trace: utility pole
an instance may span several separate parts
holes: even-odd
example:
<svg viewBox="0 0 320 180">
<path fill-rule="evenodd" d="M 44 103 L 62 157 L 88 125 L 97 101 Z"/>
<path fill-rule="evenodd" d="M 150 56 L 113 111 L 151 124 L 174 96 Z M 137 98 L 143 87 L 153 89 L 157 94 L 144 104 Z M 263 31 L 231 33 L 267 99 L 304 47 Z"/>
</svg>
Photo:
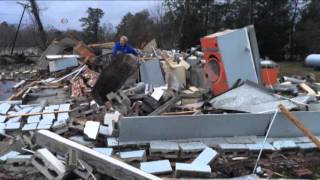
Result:
<svg viewBox="0 0 320 180">
<path fill-rule="evenodd" d="M 39 14 L 39 12 L 37 4 L 35 0 L 29 0 L 30 4 L 31 4 L 32 12 L 35 18 L 38 28 L 39 34 L 40 32 L 40 37 L 42 42 L 41 47 L 43 50 L 46 49 L 47 45 L 47 37 L 42 24 Z"/>
<path fill-rule="evenodd" d="M 17 4 L 19 4 L 23 6 L 23 10 L 18 26 L 16 31 L 15 36 L 13 41 L 11 50 L 10 55 L 13 55 L 13 51 L 15 47 L 16 42 L 18 35 L 19 30 L 21 25 L 22 20 L 24 16 L 25 11 L 27 7 L 31 7 L 27 4 L 22 3 L 18 2 L 17 2 Z"/>
</svg>

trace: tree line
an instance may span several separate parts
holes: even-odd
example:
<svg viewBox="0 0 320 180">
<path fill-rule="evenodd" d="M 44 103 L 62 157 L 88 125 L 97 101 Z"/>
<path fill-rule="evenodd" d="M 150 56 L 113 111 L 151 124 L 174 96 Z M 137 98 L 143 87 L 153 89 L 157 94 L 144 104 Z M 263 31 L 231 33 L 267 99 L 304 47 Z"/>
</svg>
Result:
<svg viewBox="0 0 320 180">
<path fill-rule="evenodd" d="M 138 12 L 134 14 L 128 13 L 124 16 L 119 24 L 114 28 L 109 24 L 104 23 L 100 21 L 105 12 L 98 8 L 88 8 L 86 17 L 79 19 L 82 24 L 83 30 L 70 30 L 63 32 L 53 29 L 47 29 L 47 33 L 49 37 L 49 41 L 57 37 L 68 33 L 72 33 L 77 37 L 88 43 L 93 43 L 109 41 L 116 41 L 122 35 L 128 36 L 130 43 L 136 47 L 140 48 L 149 41 L 155 38 L 160 48 L 167 49 L 178 49 L 185 50 L 193 46 L 200 44 L 200 38 L 209 34 L 227 29 L 239 28 L 254 23 L 256 31 L 260 52 L 263 58 L 267 56 L 276 61 L 289 60 L 303 60 L 305 56 L 311 53 L 320 53 L 320 47 L 319 43 L 320 35 L 320 0 L 164 0 L 162 4 L 157 7 L 151 9 Z M 19 36 L 17 45 L 26 44 L 36 44 L 36 40 L 31 40 L 29 34 L 34 35 L 32 27 L 23 28 Z M 0 40 L 0 46 L 8 45 L 9 40 L 15 27 L 6 23 L 0 23 L 0 33 L 6 32 L 7 36 Z"/>
<path fill-rule="evenodd" d="M 239 28 L 254 23 L 260 51 L 263 57 L 267 56 L 272 59 L 277 61 L 288 60 L 303 60 L 309 53 L 320 53 L 320 46 L 319 42 L 320 34 L 320 0 L 216 0 L 165 0 L 162 6 L 152 11 L 143 11 L 133 15 L 129 13 L 123 18 L 121 23 L 117 27 L 117 35 L 127 34 L 131 42 L 137 46 L 155 37 L 162 48 L 176 48 L 184 50 L 191 47 L 199 44 L 201 37 L 221 30 Z"/>
</svg>

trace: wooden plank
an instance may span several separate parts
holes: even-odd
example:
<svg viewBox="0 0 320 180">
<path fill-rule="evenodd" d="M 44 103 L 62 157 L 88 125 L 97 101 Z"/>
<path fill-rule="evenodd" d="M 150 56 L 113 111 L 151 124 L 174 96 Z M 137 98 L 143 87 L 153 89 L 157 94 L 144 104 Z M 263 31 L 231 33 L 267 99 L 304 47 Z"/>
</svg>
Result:
<svg viewBox="0 0 320 180">
<path fill-rule="evenodd" d="M 107 175 L 117 179 L 160 179 L 159 177 L 149 174 L 143 171 L 121 161 L 105 155 L 98 152 L 94 150 L 67 139 L 47 130 L 39 130 L 36 134 L 36 143 L 39 145 L 48 149 L 52 152 L 64 155 L 71 151 L 76 152 L 77 158 L 84 161 L 93 167 L 99 172 Z"/>
<path fill-rule="evenodd" d="M 308 93 L 308 95 L 311 95 L 316 96 L 317 94 L 311 87 L 304 83 L 302 83 L 298 85 L 302 88 L 302 89 Z"/>
<path fill-rule="evenodd" d="M 282 105 L 280 103 L 279 107 L 281 111 L 291 122 L 307 136 L 320 150 L 320 142 L 317 138 L 310 130 L 306 128 L 302 122 L 287 109 Z"/>
</svg>

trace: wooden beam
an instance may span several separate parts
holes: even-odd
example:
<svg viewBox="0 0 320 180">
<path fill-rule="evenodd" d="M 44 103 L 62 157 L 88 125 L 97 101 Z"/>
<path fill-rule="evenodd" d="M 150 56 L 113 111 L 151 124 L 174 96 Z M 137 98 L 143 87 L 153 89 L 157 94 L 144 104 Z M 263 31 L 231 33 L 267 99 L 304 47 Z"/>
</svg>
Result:
<svg viewBox="0 0 320 180">
<path fill-rule="evenodd" d="M 295 116 L 286 108 L 281 104 L 280 103 L 279 107 L 281 111 L 291 122 L 307 136 L 320 150 L 320 142 L 317 138 L 310 130 L 306 128 L 300 120 Z"/>
<path fill-rule="evenodd" d="M 121 161 L 117 159 L 107 156 L 87 147 L 74 142 L 47 130 L 38 130 L 35 136 L 37 144 L 48 149 L 52 152 L 57 153 L 63 155 L 71 151 L 75 153 L 78 159 L 80 159 L 84 161 L 93 167 L 99 172 L 106 175 L 110 176 L 116 179 L 151 179 L 160 180 L 160 178 L 156 176 L 147 173 L 143 171 Z"/>
</svg>

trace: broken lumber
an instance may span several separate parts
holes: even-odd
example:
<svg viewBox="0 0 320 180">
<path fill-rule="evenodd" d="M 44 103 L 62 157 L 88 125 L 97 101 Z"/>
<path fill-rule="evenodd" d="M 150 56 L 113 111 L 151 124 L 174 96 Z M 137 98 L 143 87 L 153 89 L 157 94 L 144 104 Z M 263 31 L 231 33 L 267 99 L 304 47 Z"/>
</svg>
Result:
<svg viewBox="0 0 320 180">
<path fill-rule="evenodd" d="M 281 104 L 280 103 L 279 107 L 281 111 L 295 126 L 299 129 L 320 149 L 320 142 L 314 134 L 308 129 L 303 125 L 303 123 L 286 108 Z"/>
<path fill-rule="evenodd" d="M 190 115 L 196 113 L 194 112 L 198 112 L 193 110 L 191 111 L 187 111 L 173 112 L 163 112 L 159 114 L 161 115 Z"/>
<path fill-rule="evenodd" d="M 39 83 L 37 81 L 33 81 L 33 82 L 23 88 L 15 94 L 11 96 L 7 99 L 8 101 L 13 100 L 23 95 L 25 91 L 29 89 L 29 87 L 33 86 L 37 83 Z"/>
<path fill-rule="evenodd" d="M 158 115 L 163 112 L 170 108 L 173 105 L 182 99 L 182 97 L 178 95 L 179 96 L 175 96 L 171 98 L 171 99 L 161 106 L 156 109 L 151 113 L 147 116 L 153 116 Z"/>
<path fill-rule="evenodd" d="M 105 155 L 98 152 L 94 150 L 67 139 L 54 133 L 47 130 L 39 130 L 36 134 L 36 143 L 39 145 L 48 149 L 52 152 L 57 153 L 63 155 L 71 151 L 75 152 L 77 159 L 80 159 L 86 162 L 94 168 L 99 172 L 107 175 L 117 179 L 160 179 L 159 177 L 149 174 L 141 170 L 127 164 L 121 161 Z"/>
</svg>

